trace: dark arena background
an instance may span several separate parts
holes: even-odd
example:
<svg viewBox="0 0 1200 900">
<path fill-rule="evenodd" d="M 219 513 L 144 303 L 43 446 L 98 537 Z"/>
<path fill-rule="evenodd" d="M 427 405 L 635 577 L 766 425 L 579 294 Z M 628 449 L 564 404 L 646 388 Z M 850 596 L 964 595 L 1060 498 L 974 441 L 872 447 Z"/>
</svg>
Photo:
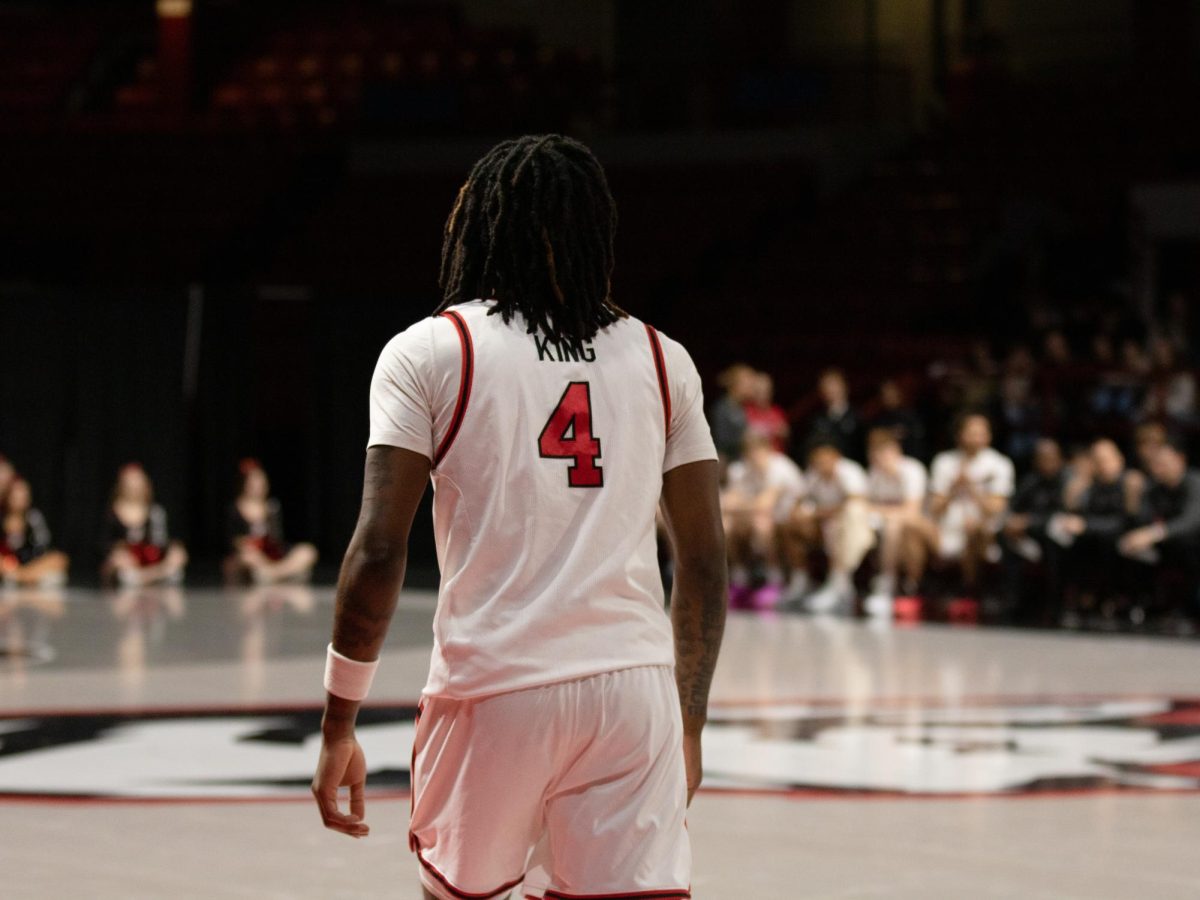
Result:
<svg viewBox="0 0 1200 900">
<path fill-rule="evenodd" d="M 359 514 L 371 375 L 384 343 L 438 306 L 443 224 L 471 164 L 501 138 L 556 131 L 587 143 L 604 166 L 618 210 L 613 300 L 686 346 L 698 366 L 723 467 L 732 608 L 705 738 L 706 780 L 690 812 L 696 898 L 1192 898 L 1200 896 L 1200 644 L 1200 3 L 1195 0 L 458 0 L 22 0 L 0 0 L 0 895 L 9 898 L 417 897 L 416 867 L 405 852 L 412 725 L 428 661 L 438 573 L 427 493 L 411 538 L 408 578 L 361 731 L 368 758 L 369 841 L 349 842 L 324 830 L 307 793 L 320 738 L 321 675 L 338 566 Z M 266 538 L 230 511 L 263 473 L 270 478 Z M 122 510 L 142 503 L 146 526 L 132 538 Z"/>
</svg>

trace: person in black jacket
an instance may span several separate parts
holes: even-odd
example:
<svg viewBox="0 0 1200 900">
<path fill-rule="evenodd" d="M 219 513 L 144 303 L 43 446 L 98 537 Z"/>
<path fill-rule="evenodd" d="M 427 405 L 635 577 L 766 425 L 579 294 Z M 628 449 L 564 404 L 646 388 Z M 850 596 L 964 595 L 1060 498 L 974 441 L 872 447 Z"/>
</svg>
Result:
<svg viewBox="0 0 1200 900">
<path fill-rule="evenodd" d="M 863 439 L 860 421 L 849 402 L 849 388 L 844 373 L 838 369 L 828 369 L 821 374 L 818 383 L 818 391 L 823 409 L 810 421 L 804 450 L 820 444 L 827 444 L 836 448 L 845 457 L 858 461 L 863 459 Z"/>
<path fill-rule="evenodd" d="M 1171 438 L 1149 458 L 1150 481 L 1141 507 L 1140 526 L 1124 534 L 1118 541 L 1121 554 L 1135 558 L 1152 553 L 1156 555 L 1160 563 L 1157 577 L 1161 578 L 1165 570 L 1170 569 L 1181 574 L 1185 598 L 1183 611 L 1194 617 L 1200 616 L 1200 472 L 1189 468 L 1185 450 L 1177 440 Z"/>
<path fill-rule="evenodd" d="M 1117 552 L 1118 541 L 1135 521 L 1142 502 L 1145 480 L 1141 473 L 1127 467 L 1125 458 L 1115 443 L 1108 439 L 1099 439 L 1091 445 L 1087 469 L 1075 473 L 1066 486 L 1065 499 L 1066 513 L 1054 518 L 1048 527 L 1050 535 L 1065 548 L 1063 566 L 1064 580 L 1073 593 L 1082 598 L 1083 605 L 1127 595 L 1131 589 L 1132 572 L 1129 565 Z"/>
<path fill-rule="evenodd" d="M 1001 543 L 1005 553 L 1005 571 L 1008 582 L 1010 598 L 1016 601 L 1017 616 L 1025 619 L 1035 612 L 1030 607 L 1033 598 L 1026 595 L 1022 578 L 1026 563 L 1043 563 L 1046 602 L 1038 602 L 1042 613 L 1054 608 L 1060 587 L 1058 573 L 1058 553 L 1047 533 L 1047 526 L 1053 516 L 1062 510 L 1066 478 L 1062 449 L 1056 440 L 1042 437 L 1035 445 L 1032 470 L 1019 483 L 1010 504 L 1010 508 L 1002 530 Z"/>
</svg>

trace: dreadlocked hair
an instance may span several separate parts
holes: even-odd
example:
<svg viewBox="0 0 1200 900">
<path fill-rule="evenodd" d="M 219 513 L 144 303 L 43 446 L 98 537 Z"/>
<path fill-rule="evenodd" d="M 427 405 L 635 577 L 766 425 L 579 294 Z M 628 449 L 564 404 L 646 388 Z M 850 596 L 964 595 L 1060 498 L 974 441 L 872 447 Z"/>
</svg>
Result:
<svg viewBox="0 0 1200 900">
<path fill-rule="evenodd" d="M 497 144 L 474 165 L 455 202 L 445 225 L 439 282 L 444 298 L 436 314 L 455 304 L 476 299 L 495 299 L 489 314 L 500 314 L 506 324 L 519 312 L 531 333 L 540 333 L 577 350 L 603 328 L 628 315 L 611 301 L 611 274 L 614 262 L 613 243 L 617 218 L 616 207 L 600 164 L 584 144 L 560 134 L 526 136 Z"/>
</svg>

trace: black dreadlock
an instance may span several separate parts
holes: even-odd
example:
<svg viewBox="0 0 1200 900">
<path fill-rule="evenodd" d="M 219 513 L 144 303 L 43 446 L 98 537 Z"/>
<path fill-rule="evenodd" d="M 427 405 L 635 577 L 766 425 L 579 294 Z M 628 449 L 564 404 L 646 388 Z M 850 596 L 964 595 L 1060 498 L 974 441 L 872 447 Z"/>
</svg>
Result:
<svg viewBox="0 0 1200 900">
<path fill-rule="evenodd" d="M 614 261 L 613 241 L 618 214 L 601 165 L 585 145 L 569 137 L 554 135 L 528 135 L 499 143 L 474 165 L 446 221 L 439 282 L 444 297 L 435 314 L 455 304 L 481 298 L 495 298 L 490 314 L 500 314 L 506 323 L 519 312 L 532 333 L 539 332 L 574 349 L 626 314 L 612 303 L 610 279 Z"/>
</svg>

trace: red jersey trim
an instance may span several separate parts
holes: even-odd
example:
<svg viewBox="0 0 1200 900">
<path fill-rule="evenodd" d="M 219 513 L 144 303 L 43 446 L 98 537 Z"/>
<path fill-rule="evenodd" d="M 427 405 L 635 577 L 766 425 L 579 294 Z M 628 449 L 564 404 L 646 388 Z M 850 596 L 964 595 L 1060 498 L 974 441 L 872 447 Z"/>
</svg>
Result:
<svg viewBox="0 0 1200 900">
<path fill-rule="evenodd" d="M 646 323 L 645 327 L 650 343 L 664 409 L 665 425 L 665 432 L 669 438 L 672 417 L 672 407 L 669 384 L 666 371 L 665 358 L 657 331 L 650 325 Z"/>
<path fill-rule="evenodd" d="M 455 311 L 447 311 L 441 314 L 450 320 L 454 325 L 458 334 L 462 351 L 462 360 L 459 393 L 449 429 L 435 452 L 433 463 L 434 467 L 439 464 L 451 447 L 461 427 L 470 397 L 473 379 L 474 363 L 474 354 L 473 343 L 470 332 L 463 317 Z"/>
<path fill-rule="evenodd" d="M 508 891 L 520 884 L 524 879 L 524 875 L 491 891 L 483 893 L 472 893 L 463 891 L 455 886 L 434 866 L 424 858 L 418 849 L 417 854 L 418 859 L 428 872 L 454 896 L 463 900 L 488 900 L 503 892 Z"/>
</svg>

